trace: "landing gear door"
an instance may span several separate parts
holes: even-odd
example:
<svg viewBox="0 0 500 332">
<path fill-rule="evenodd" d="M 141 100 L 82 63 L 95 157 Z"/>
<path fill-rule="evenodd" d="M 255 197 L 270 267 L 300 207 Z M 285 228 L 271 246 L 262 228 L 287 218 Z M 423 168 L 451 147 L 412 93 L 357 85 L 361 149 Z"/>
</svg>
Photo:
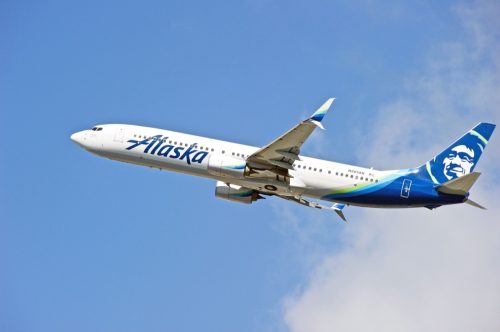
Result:
<svg viewBox="0 0 500 332">
<path fill-rule="evenodd" d="M 114 138 L 115 143 L 116 142 L 123 143 L 124 139 L 124 129 L 122 127 L 118 127 L 116 130 Z"/>
<path fill-rule="evenodd" d="M 409 196 L 412 183 L 412 181 L 408 179 L 404 179 L 402 184 L 401 191 L 401 197 L 406 198 L 410 197 Z"/>
</svg>

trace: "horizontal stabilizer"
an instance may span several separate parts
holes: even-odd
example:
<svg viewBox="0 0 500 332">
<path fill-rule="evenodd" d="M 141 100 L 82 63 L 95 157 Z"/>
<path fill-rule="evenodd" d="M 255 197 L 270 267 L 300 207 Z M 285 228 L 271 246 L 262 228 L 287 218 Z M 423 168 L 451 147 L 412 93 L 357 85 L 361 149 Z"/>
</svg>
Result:
<svg viewBox="0 0 500 332">
<path fill-rule="evenodd" d="M 439 192 L 447 194 L 458 195 L 464 196 L 468 193 L 470 189 L 474 184 L 480 175 L 481 173 L 477 172 L 473 172 L 469 174 L 453 179 L 440 185 L 436 188 Z"/>
<path fill-rule="evenodd" d="M 468 199 L 464 202 L 470 205 L 481 209 L 486 210 L 486 208 L 475 202 L 469 199 Z"/>
</svg>

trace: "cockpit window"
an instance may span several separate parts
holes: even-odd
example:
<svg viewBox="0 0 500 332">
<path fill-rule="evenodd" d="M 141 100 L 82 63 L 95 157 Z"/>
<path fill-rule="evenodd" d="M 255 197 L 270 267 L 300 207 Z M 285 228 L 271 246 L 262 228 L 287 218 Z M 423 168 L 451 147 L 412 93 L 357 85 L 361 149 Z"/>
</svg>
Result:
<svg viewBox="0 0 500 332">
<path fill-rule="evenodd" d="M 93 131 L 102 131 L 103 128 L 101 127 L 94 127 L 90 129 Z"/>
</svg>

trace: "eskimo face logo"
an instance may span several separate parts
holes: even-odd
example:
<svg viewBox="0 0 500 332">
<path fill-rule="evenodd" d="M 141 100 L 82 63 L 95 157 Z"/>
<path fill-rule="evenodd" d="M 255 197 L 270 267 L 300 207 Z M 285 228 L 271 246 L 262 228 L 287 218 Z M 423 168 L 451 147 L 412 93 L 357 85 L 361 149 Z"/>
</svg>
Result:
<svg viewBox="0 0 500 332">
<path fill-rule="evenodd" d="M 465 145 L 459 145 L 450 149 L 450 150 L 443 160 L 443 173 L 445 177 L 449 180 L 460 177 L 466 174 L 469 174 L 475 162 L 474 161 L 475 154 L 474 150 L 470 148 Z"/>
</svg>

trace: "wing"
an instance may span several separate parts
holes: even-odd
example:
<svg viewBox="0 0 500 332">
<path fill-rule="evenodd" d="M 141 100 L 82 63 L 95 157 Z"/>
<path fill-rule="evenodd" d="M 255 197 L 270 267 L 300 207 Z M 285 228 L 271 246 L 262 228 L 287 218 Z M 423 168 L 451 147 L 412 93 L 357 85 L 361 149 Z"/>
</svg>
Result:
<svg viewBox="0 0 500 332">
<path fill-rule="evenodd" d="M 344 215 L 342 210 L 345 206 L 344 204 L 336 203 L 329 207 L 319 204 L 315 202 L 309 201 L 299 196 L 288 196 L 274 195 L 276 196 L 296 203 L 313 208 L 321 209 L 325 209 L 336 212 L 339 217 L 344 221 L 346 222 L 347 221 Z"/>
<path fill-rule="evenodd" d="M 296 160 L 300 160 L 299 155 L 301 146 L 314 130 L 317 127 L 324 129 L 321 122 L 335 99 L 330 97 L 309 119 L 303 121 L 282 135 L 247 158 L 247 163 L 250 168 L 261 170 L 268 170 L 278 174 L 287 175 L 289 170 L 293 170 L 293 164 Z"/>
</svg>

